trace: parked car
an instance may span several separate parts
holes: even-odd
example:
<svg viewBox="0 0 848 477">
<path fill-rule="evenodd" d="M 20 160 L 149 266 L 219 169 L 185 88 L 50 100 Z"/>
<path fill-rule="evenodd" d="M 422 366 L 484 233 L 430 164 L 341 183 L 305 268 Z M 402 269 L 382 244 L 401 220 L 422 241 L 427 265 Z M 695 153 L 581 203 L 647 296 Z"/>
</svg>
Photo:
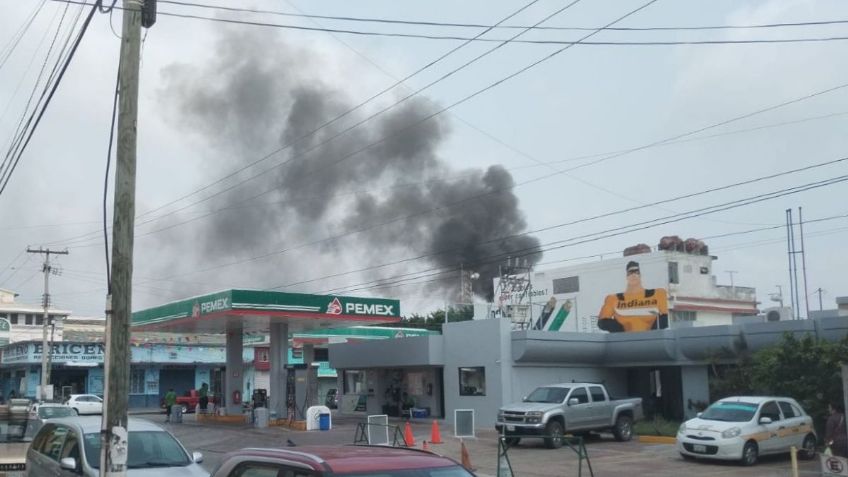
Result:
<svg viewBox="0 0 848 477">
<path fill-rule="evenodd" d="M 338 409 L 338 401 L 339 397 L 338 394 L 337 389 L 333 388 L 328 390 L 325 400 L 325 406 L 331 409 Z"/>
<path fill-rule="evenodd" d="M 744 465 L 754 465 L 761 455 L 789 452 L 791 446 L 796 446 L 802 458 L 814 458 L 817 441 L 811 418 L 794 399 L 782 397 L 729 397 L 715 402 L 696 418 L 682 423 L 677 433 L 677 449 L 685 459 L 699 458 L 729 460 L 738 460 Z"/>
<path fill-rule="evenodd" d="M 537 388 L 520 402 L 503 407 L 499 410 L 496 426 L 497 431 L 506 436 L 508 445 L 517 445 L 522 438 L 529 436 L 537 436 L 544 438 L 546 447 L 551 448 L 561 447 L 565 432 L 582 432 L 611 430 L 618 441 L 626 441 L 632 439 L 632 426 L 634 422 L 643 419 L 642 398 L 614 399 L 610 397 L 604 385 L 592 383 L 564 383 L 541 386 Z"/>
<path fill-rule="evenodd" d="M 99 475 L 100 439 L 101 418 L 92 416 L 81 416 L 47 421 L 34 439 L 26 455 L 27 474 L 34 477 L 73 474 L 91 477 Z M 198 464 L 202 461 L 202 455 L 196 452 L 191 455 L 174 436 L 152 422 L 129 417 L 128 430 L 127 476 L 177 475 L 193 477 L 209 476 Z"/>
<path fill-rule="evenodd" d="M 16 411 L 14 420 L 12 416 L 11 404 L 2 404 L 0 408 L 0 476 L 11 477 L 23 476 L 26 469 L 26 453 L 32 437 L 26 434 L 27 418 L 26 407 L 21 408 L 23 412 Z"/>
<path fill-rule="evenodd" d="M 30 408 L 26 432 L 28 436 L 33 437 L 40 429 L 46 420 L 56 418 L 77 416 L 76 410 L 65 404 L 55 403 L 35 403 Z"/>
<path fill-rule="evenodd" d="M 90 414 L 102 414 L 103 400 L 99 396 L 92 394 L 71 394 L 66 404 L 70 407 L 76 410 L 79 415 Z"/>
<path fill-rule="evenodd" d="M 382 477 L 470 477 L 474 475 L 451 459 L 426 451 L 414 449 L 379 446 L 307 446 L 283 449 L 245 449 L 227 454 L 211 475 L 215 477 L 266 476 L 288 475 L 318 477 L 329 476 L 378 475 Z"/>
</svg>

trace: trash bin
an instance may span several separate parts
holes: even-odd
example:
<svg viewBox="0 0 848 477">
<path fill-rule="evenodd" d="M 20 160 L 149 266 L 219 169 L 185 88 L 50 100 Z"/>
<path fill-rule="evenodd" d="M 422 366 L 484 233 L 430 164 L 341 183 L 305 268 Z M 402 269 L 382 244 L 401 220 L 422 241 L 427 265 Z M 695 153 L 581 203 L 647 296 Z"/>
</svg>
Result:
<svg viewBox="0 0 848 477">
<path fill-rule="evenodd" d="M 171 409 L 172 416 L 171 417 L 171 423 L 182 423 L 183 419 L 182 405 L 173 405 Z"/>
<path fill-rule="evenodd" d="M 328 413 L 323 413 L 319 415 L 319 428 L 321 431 L 325 431 L 330 430 L 330 414 Z"/>
<path fill-rule="evenodd" d="M 254 426 L 258 428 L 265 428 L 269 426 L 269 418 L 270 414 L 268 408 L 258 408 L 253 411 L 254 413 Z"/>
</svg>

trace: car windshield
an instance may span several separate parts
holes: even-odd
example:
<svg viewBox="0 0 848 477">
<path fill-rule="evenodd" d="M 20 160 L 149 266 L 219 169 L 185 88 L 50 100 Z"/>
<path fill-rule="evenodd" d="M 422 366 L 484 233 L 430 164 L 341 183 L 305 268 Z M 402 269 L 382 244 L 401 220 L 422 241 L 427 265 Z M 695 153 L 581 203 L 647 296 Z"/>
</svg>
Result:
<svg viewBox="0 0 848 477">
<path fill-rule="evenodd" d="M 569 388 L 555 387 L 541 387 L 536 389 L 528 396 L 524 400 L 524 402 L 551 403 L 562 403 L 570 390 Z"/>
<path fill-rule="evenodd" d="M 700 417 L 701 419 L 731 422 L 746 422 L 752 420 L 759 406 L 755 403 L 741 402 L 717 402 L 710 406 Z"/>
<path fill-rule="evenodd" d="M 72 408 L 64 406 L 43 406 L 38 408 L 38 414 L 39 418 L 44 419 L 49 419 L 54 418 L 74 416 L 76 414 Z"/>
<path fill-rule="evenodd" d="M 130 431 L 128 438 L 128 453 L 127 464 L 128 468 L 171 467 L 186 466 L 192 462 L 181 446 L 169 433 L 162 431 Z M 100 439 L 99 433 L 85 434 L 84 450 L 86 458 L 90 466 L 99 469 Z"/>
<path fill-rule="evenodd" d="M 457 465 L 457 466 L 426 468 L 407 470 L 373 471 L 333 474 L 338 476 L 377 477 L 474 477 L 469 472 L 462 467 Z"/>
</svg>

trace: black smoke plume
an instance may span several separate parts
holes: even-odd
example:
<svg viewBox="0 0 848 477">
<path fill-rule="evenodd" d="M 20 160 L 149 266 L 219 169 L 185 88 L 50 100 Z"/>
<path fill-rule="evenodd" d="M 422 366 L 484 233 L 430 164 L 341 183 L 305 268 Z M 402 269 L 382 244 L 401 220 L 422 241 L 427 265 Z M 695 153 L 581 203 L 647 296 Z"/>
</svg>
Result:
<svg viewBox="0 0 848 477">
<path fill-rule="evenodd" d="M 499 165 L 476 171 L 452 167 L 449 161 L 462 164 L 462 158 L 442 158 L 438 150 L 451 132 L 445 114 L 420 122 L 437 108 L 424 98 L 415 97 L 323 145 L 317 146 L 378 109 L 378 105 L 352 114 L 312 135 L 308 133 L 357 104 L 345 95 L 345 78 L 326 75 L 330 61 L 277 39 L 270 42 L 268 32 L 248 33 L 222 32 L 215 55 L 202 66 L 172 65 L 163 70 L 161 97 L 173 120 L 215 152 L 209 163 L 208 181 L 285 145 L 291 145 L 256 169 L 267 171 L 259 178 L 208 203 L 207 208 L 230 208 L 193 225 L 194 238 L 205 253 L 221 259 L 245 250 L 261 253 L 341 234 L 345 237 L 295 250 L 300 271 L 288 269 L 287 276 L 313 277 L 336 271 L 306 266 L 310 256 L 355 255 L 360 268 L 410 256 L 428 255 L 429 266 L 473 270 L 481 275 L 474 283 L 474 293 L 492 299 L 492 281 L 507 256 L 525 253 L 539 246 L 537 238 L 520 234 L 527 228 L 510 173 Z M 378 278 L 392 284 L 391 276 L 405 271 L 396 267 L 321 284 L 329 288 Z M 434 285 L 454 300 L 459 290 L 458 270 Z M 271 259 L 249 262 L 268 287 L 274 284 L 274 273 L 267 270 Z M 403 289 L 373 290 L 376 295 L 403 296 Z M 410 262 L 406 271 L 428 267 L 419 262 Z M 541 252 L 526 256 L 530 265 L 538 262 Z"/>
</svg>

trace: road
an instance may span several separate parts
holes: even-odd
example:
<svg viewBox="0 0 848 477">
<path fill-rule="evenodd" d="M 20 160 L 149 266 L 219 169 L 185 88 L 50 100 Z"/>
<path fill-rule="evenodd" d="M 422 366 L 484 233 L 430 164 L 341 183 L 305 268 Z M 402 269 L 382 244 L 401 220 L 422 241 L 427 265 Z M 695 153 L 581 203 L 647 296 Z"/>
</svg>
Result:
<svg viewBox="0 0 848 477">
<path fill-rule="evenodd" d="M 682 459 L 671 444 L 647 444 L 634 441 L 622 443 L 616 442 L 609 436 L 594 436 L 587 442 L 586 447 L 595 476 L 646 475 L 653 477 L 701 477 L 714 476 L 791 477 L 789 456 L 774 456 L 762 458 L 758 465 L 748 468 L 731 463 L 701 461 L 691 462 Z M 285 447 L 289 440 L 298 445 L 323 444 L 353 444 L 357 421 L 349 419 L 336 419 L 332 431 L 293 431 L 277 427 L 258 429 L 243 425 L 196 423 L 191 415 L 187 415 L 184 424 L 163 424 L 182 441 L 190 451 L 201 451 L 204 455 L 203 467 L 211 471 L 227 452 L 246 447 Z M 557 450 L 545 449 L 540 440 L 525 442 L 509 450 L 508 455 L 515 476 L 540 477 L 554 475 L 578 475 L 578 455 L 567 447 Z M 472 463 L 479 475 L 497 475 L 497 434 L 493 431 L 484 430 L 476 438 L 464 439 Z M 443 427 L 441 433 L 443 444 L 430 446 L 431 450 L 459 461 L 461 457 L 461 441 L 452 436 L 452 429 Z M 418 421 L 412 425 L 417 447 L 421 448 L 423 439 L 430 440 L 431 422 Z M 818 460 L 800 462 L 800 477 L 820 476 Z M 162 424 L 165 416 L 142 416 Z M 589 475 L 588 467 L 584 467 L 582 476 Z"/>
</svg>

